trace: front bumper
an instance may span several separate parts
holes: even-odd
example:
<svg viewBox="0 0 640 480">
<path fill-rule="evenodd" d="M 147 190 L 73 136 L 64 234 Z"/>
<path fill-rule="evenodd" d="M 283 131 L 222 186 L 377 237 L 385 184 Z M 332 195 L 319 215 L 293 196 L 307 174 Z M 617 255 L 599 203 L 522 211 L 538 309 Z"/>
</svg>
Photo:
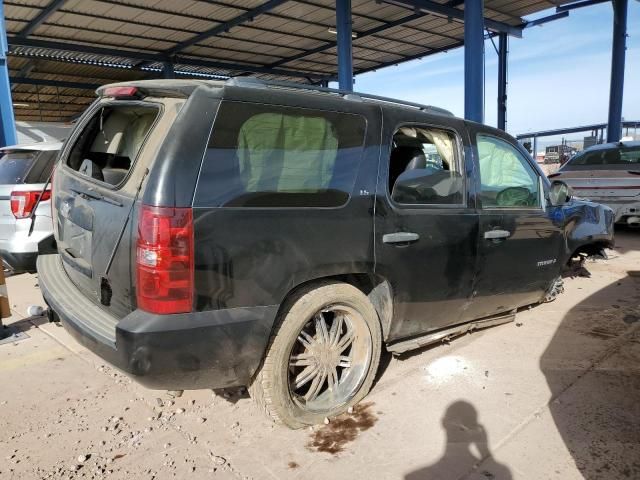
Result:
<svg viewBox="0 0 640 480">
<path fill-rule="evenodd" d="M 137 381 L 150 388 L 172 390 L 206 388 L 224 388 L 248 384 L 263 358 L 277 311 L 277 306 L 226 309 L 222 310 L 169 315 L 158 315 L 136 310 L 120 320 L 84 296 L 70 280 L 63 268 L 59 255 L 40 255 L 37 262 L 40 288 L 47 303 L 71 335 L 80 343 L 115 366 L 133 376 Z"/>
</svg>

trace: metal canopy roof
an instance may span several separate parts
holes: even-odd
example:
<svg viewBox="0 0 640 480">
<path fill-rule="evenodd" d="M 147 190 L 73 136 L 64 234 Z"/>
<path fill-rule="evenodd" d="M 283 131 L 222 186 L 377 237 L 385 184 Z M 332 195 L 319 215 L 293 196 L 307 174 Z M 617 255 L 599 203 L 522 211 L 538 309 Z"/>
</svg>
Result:
<svg viewBox="0 0 640 480">
<path fill-rule="evenodd" d="M 68 121 L 76 117 L 95 97 L 93 90 L 99 85 L 116 81 L 162 77 L 165 68 L 181 78 L 192 76 L 221 77 L 244 75 L 317 83 L 334 79 L 337 71 L 335 0 L 188 0 L 179 2 L 168 0 L 12 0 L 4 2 L 9 49 L 9 65 L 16 120 Z M 463 11 L 464 1 L 456 0 L 421 1 L 385 0 L 381 3 L 371 0 L 352 0 L 354 75 L 415 59 L 461 46 L 464 35 Z M 516 36 L 527 23 L 521 17 L 569 2 L 545 0 L 485 0 L 486 27 L 493 31 L 502 30 Z"/>
</svg>

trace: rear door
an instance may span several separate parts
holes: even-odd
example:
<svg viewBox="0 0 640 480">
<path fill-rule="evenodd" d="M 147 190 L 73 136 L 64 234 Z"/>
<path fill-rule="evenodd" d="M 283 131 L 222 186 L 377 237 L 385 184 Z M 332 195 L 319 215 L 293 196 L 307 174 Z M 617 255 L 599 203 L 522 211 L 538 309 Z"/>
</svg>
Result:
<svg viewBox="0 0 640 480">
<path fill-rule="evenodd" d="M 487 131 L 476 124 L 468 124 L 476 158 L 478 203 L 480 217 L 478 272 L 474 289 L 472 306 L 465 319 L 478 318 L 501 313 L 522 306 L 539 301 L 549 284 L 559 273 L 561 266 L 560 257 L 563 241 L 562 219 L 554 219 L 546 207 L 543 175 L 531 158 L 510 136 L 496 130 Z"/>
<path fill-rule="evenodd" d="M 146 167 L 161 141 L 169 119 L 162 115 L 165 106 L 155 101 L 133 101 L 113 100 L 95 104 L 83 118 L 66 145 L 61 157 L 61 164 L 54 174 L 54 224 L 58 248 L 66 272 L 77 287 L 87 296 L 103 306 L 117 316 L 125 316 L 133 307 L 131 260 L 132 253 L 131 243 L 135 221 L 131 222 L 136 194 L 145 177 Z"/>
<path fill-rule="evenodd" d="M 476 261 L 478 218 L 474 205 L 469 203 L 468 180 L 472 174 L 465 163 L 464 146 L 466 138 L 463 121 L 449 117 L 429 116 L 403 109 L 389 111 L 383 138 L 387 145 L 382 153 L 378 187 L 375 226 L 376 271 L 390 281 L 393 290 L 394 318 L 388 336 L 390 340 L 413 336 L 459 323 L 462 315 L 469 304 Z"/>
</svg>

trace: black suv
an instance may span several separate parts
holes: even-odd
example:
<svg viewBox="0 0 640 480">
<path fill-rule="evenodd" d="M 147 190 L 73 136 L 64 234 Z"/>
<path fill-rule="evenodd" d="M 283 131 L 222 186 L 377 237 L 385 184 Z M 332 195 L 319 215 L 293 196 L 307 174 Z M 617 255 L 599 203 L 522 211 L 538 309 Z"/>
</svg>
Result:
<svg viewBox="0 0 640 480">
<path fill-rule="evenodd" d="M 274 419 L 295 428 L 339 414 L 363 398 L 372 385 L 382 348 L 397 353 L 474 329 L 512 319 L 517 308 L 552 298 L 558 292 L 560 267 L 577 251 L 595 252 L 613 243 L 611 209 L 571 198 L 565 183 L 550 184 L 524 149 L 505 132 L 455 118 L 444 110 L 365 95 L 246 79 L 225 81 L 142 81 L 100 87 L 97 101 L 84 113 L 62 150 L 52 184 L 53 212 L 57 253 L 38 257 L 40 285 L 52 312 L 81 343 L 150 387 L 168 389 L 215 388 L 249 385 L 251 394 Z"/>
</svg>

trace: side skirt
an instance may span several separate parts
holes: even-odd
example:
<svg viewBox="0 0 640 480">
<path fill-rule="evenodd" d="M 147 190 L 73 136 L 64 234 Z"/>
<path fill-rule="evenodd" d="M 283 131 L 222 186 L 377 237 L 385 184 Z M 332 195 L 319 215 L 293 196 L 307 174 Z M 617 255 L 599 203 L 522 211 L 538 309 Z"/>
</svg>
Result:
<svg viewBox="0 0 640 480">
<path fill-rule="evenodd" d="M 511 322 L 515 319 L 515 310 L 503 315 L 476 320 L 467 323 L 428 333 L 420 336 L 398 341 L 391 343 L 386 346 L 387 350 L 396 355 L 418 348 L 441 341 L 446 342 L 465 333 L 498 325 Z"/>
</svg>

